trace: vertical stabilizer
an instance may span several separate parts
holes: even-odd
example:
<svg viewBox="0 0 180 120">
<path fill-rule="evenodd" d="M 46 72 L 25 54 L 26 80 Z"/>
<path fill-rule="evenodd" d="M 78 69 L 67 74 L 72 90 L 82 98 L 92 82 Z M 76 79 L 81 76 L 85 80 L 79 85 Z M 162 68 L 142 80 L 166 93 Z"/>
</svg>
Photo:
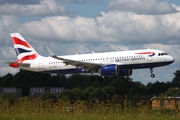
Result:
<svg viewBox="0 0 180 120">
<path fill-rule="evenodd" d="M 18 33 L 11 33 L 10 36 L 11 34 L 12 41 L 14 45 L 15 51 L 18 59 L 18 63 L 21 63 L 26 60 L 32 60 L 37 58 L 38 55 L 39 57 L 39 55 L 29 43 Z"/>
</svg>

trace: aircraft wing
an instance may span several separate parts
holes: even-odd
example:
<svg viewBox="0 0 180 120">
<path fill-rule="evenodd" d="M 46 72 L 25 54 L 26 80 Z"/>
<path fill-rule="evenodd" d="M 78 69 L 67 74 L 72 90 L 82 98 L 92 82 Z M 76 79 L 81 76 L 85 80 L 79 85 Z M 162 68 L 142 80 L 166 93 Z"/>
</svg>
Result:
<svg viewBox="0 0 180 120">
<path fill-rule="evenodd" d="M 64 64 L 65 63 L 67 65 L 71 65 L 82 68 L 87 71 L 92 73 L 98 72 L 98 70 L 101 69 L 99 68 L 105 64 L 92 63 L 88 62 L 79 61 L 68 59 L 61 57 L 55 55 L 51 50 L 49 50 L 51 49 L 46 46 L 47 49 L 51 57 L 56 58 L 54 59 L 62 60 Z"/>
</svg>

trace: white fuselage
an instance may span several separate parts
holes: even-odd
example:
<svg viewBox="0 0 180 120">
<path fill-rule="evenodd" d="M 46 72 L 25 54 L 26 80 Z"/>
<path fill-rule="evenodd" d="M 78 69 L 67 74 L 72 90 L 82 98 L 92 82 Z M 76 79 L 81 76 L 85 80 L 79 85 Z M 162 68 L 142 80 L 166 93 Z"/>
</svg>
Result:
<svg viewBox="0 0 180 120">
<path fill-rule="evenodd" d="M 80 61 L 82 62 L 100 64 L 105 65 L 114 64 L 119 65 L 121 69 L 132 69 L 151 68 L 163 66 L 170 64 L 174 62 L 174 58 L 172 56 L 168 55 L 164 52 L 160 50 L 150 49 L 144 49 L 142 50 L 134 50 L 128 51 L 110 52 L 100 53 L 84 54 L 76 55 L 58 56 L 60 57 L 76 61 Z M 60 73 L 64 74 L 73 73 L 77 72 L 76 69 L 78 66 L 68 65 L 64 63 L 63 62 L 62 60 L 58 60 L 51 57 L 43 57 L 39 55 L 35 60 L 27 60 L 22 63 L 27 63 L 31 65 L 29 67 L 19 66 L 19 68 L 34 71 L 38 71 L 56 73 Z"/>
</svg>

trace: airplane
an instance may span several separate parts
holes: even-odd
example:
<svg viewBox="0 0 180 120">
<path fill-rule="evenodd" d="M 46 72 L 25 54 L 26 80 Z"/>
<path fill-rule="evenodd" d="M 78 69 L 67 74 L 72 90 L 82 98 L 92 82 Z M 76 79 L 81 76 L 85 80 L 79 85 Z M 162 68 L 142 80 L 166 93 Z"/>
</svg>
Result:
<svg viewBox="0 0 180 120">
<path fill-rule="evenodd" d="M 18 33 L 11 33 L 12 42 L 13 42 L 15 50 L 17 56 L 17 60 L 12 62 L 6 62 L 8 63 L 10 67 L 18 68 L 31 71 L 39 72 L 52 73 L 63 74 L 84 73 L 88 73 L 92 74 L 97 73 L 101 76 L 103 77 L 112 76 L 128 76 L 132 75 L 133 68 L 134 69 L 139 69 L 148 68 L 150 69 L 151 77 L 154 78 L 156 74 L 153 74 L 153 68 L 158 67 L 165 66 L 170 64 L 174 62 L 175 60 L 174 58 L 163 51 L 155 49 L 147 49 L 133 50 L 125 51 L 109 52 L 97 53 L 93 52 L 89 54 L 80 54 L 72 55 L 58 56 L 54 54 L 50 48 L 46 46 L 49 56 L 47 57 L 42 56 L 36 52 L 34 48 Z"/>
</svg>

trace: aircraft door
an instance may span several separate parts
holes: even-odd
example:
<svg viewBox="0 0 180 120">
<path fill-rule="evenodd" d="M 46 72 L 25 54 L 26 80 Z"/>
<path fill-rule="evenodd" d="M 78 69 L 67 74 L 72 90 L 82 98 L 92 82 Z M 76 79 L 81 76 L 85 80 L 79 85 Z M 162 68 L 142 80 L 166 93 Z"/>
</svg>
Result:
<svg viewBox="0 0 180 120">
<path fill-rule="evenodd" d="M 152 61 L 153 59 L 153 57 L 148 55 L 147 56 L 147 61 Z"/>
<path fill-rule="evenodd" d="M 40 59 L 39 62 L 39 69 L 44 69 L 44 59 Z"/>
</svg>

